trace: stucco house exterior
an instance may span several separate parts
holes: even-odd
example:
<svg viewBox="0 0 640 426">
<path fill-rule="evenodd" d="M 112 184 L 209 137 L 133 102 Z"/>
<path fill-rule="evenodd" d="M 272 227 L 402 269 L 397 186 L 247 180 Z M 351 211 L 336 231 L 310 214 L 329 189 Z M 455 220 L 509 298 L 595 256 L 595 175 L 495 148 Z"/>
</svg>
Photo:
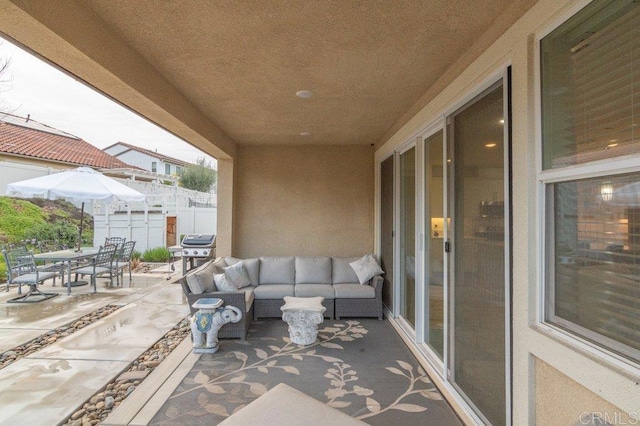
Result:
<svg viewBox="0 0 640 426">
<path fill-rule="evenodd" d="M 138 147 L 122 142 L 118 142 L 103 149 L 103 151 L 121 160 L 126 163 L 151 172 L 170 176 L 178 174 L 180 170 L 188 166 L 188 162 L 173 158 L 154 151 Z"/>
<path fill-rule="evenodd" d="M 380 257 L 385 271 L 384 314 L 427 371 L 465 424 L 525 425 L 636 424 L 640 418 L 640 142 L 638 134 L 640 111 L 640 4 L 625 0 L 522 0 L 367 2 L 275 2 L 259 3 L 63 1 L 0 0 L 1 33 L 218 159 L 217 254 L 245 258 L 261 256 L 356 256 L 371 252 Z"/>
</svg>

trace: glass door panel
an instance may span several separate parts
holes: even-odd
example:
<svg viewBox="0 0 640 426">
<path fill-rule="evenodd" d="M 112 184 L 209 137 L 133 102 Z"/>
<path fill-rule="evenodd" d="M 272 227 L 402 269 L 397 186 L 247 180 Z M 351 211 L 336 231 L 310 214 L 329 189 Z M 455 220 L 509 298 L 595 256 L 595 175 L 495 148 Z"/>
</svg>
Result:
<svg viewBox="0 0 640 426">
<path fill-rule="evenodd" d="M 427 302 L 425 320 L 425 341 L 442 361 L 444 352 L 444 219 L 443 196 L 444 189 L 443 172 L 443 131 L 441 130 L 425 139 L 425 154 L 426 204 L 425 208 L 427 237 L 426 242 L 426 269 L 425 273 Z"/>
<path fill-rule="evenodd" d="M 452 219 L 452 256 L 453 266 L 451 291 L 452 315 L 450 324 L 452 337 L 451 358 L 452 380 L 465 396 L 494 425 L 506 425 L 505 306 L 505 237 L 505 174 L 504 99 L 502 84 L 472 103 L 451 118 L 453 143 Z"/>
<path fill-rule="evenodd" d="M 381 162 L 381 262 L 381 266 L 385 273 L 383 276 L 384 280 L 382 295 L 383 303 L 389 310 L 393 311 L 393 281 L 394 271 L 393 267 L 394 257 L 394 163 L 394 157 L 392 156 Z"/>
<path fill-rule="evenodd" d="M 408 150 L 400 155 L 400 266 L 400 314 L 415 330 L 415 240 L 415 185 L 416 181 L 415 156 L 415 147 Z"/>
</svg>

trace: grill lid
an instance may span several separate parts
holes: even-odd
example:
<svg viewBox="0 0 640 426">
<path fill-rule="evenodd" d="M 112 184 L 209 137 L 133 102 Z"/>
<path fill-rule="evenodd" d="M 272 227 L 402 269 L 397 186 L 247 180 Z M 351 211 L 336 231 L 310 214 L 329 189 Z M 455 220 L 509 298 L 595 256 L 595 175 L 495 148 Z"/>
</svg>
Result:
<svg viewBox="0 0 640 426">
<path fill-rule="evenodd" d="M 215 245 L 215 234 L 188 234 L 184 236 L 181 245 L 184 247 L 211 247 Z"/>
</svg>

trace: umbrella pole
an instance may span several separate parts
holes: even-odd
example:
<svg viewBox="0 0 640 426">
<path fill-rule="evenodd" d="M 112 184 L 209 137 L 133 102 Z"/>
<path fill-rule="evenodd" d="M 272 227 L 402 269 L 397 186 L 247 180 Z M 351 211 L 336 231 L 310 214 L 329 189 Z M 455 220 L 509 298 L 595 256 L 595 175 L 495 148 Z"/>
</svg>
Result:
<svg viewBox="0 0 640 426">
<path fill-rule="evenodd" d="M 84 206 L 84 202 L 82 202 L 81 211 L 80 225 L 79 230 L 79 234 L 77 251 L 80 252 L 81 248 L 82 236 L 83 226 Z"/>
</svg>

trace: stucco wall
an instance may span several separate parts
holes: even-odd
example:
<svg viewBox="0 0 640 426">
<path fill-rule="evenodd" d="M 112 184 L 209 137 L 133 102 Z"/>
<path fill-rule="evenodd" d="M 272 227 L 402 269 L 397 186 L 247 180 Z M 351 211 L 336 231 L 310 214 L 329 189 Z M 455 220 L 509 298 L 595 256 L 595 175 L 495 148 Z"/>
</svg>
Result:
<svg viewBox="0 0 640 426">
<path fill-rule="evenodd" d="M 245 258 L 265 255 L 338 256 L 355 256 L 373 252 L 374 180 L 373 148 L 366 146 L 305 146 L 301 147 L 287 146 L 264 147 L 248 146 L 239 148 L 236 162 L 237 168 L 235 196 L 234 237 L 234 255 Z"/>
<path fill-rule="evenodd" d="M 541 425 L 564 425 L 597 424 L 598 418 L 610 424 L 640 424 L 640 412 L 627 413 L 604 400 L 539 359 L 535 359 L 535 393 L 536 397 L 535 418 L 535 423 Z"/>
</svg>

